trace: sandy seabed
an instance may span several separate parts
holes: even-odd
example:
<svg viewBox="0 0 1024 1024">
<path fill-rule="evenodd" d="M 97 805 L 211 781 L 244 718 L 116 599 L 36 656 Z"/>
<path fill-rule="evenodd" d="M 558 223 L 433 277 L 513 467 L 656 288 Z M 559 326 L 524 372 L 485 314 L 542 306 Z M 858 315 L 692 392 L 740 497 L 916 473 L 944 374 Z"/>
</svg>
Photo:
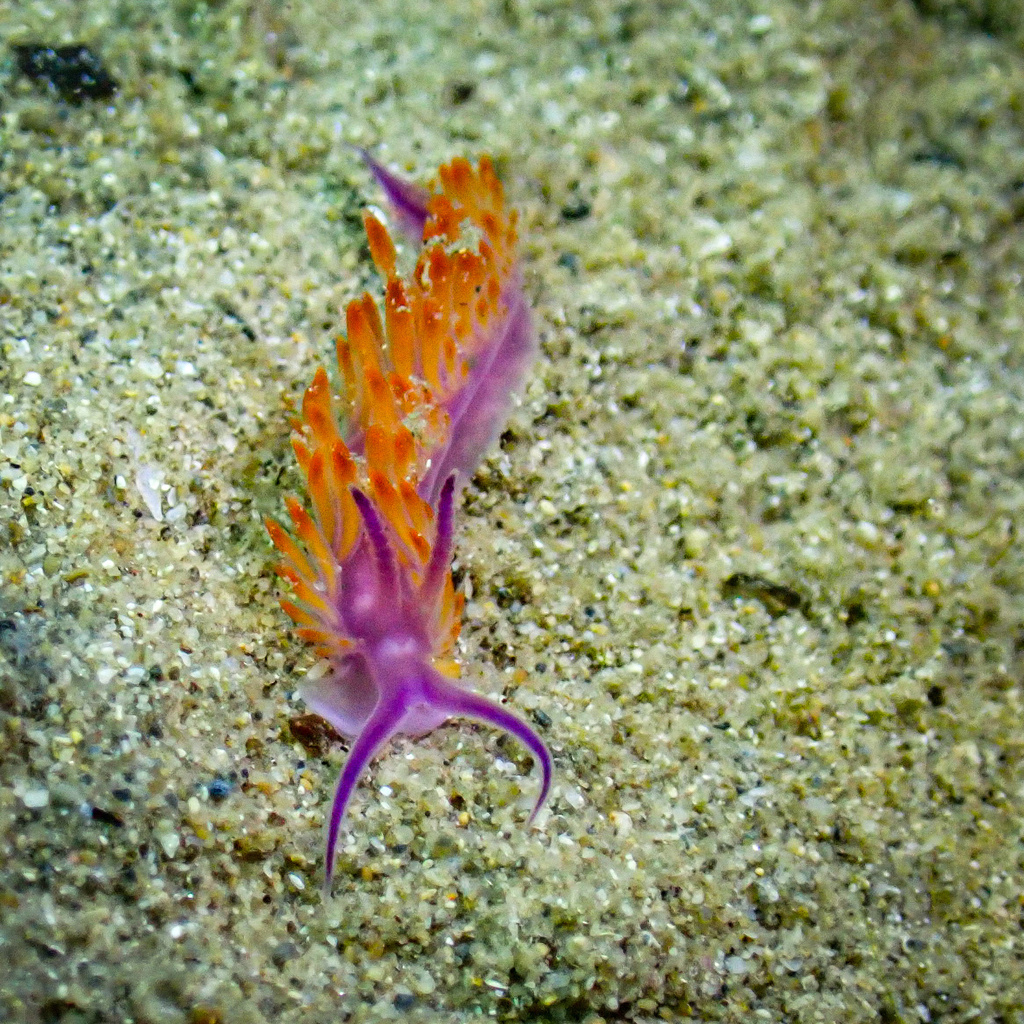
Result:
<svg viewBox="0 0 1024 1024">
<path fill-rule="evenodd" d="M 686 0 L 668 3 L 161 2 L 0 0 L 0 775 L 0 1018 L 19 1024 L 450 1021 L 1024 1022 L 1024 562 L 1019 541 L 1024 505 L 1024 19 L 1011 3 Z M 333 896 L 321 896 L 323 818 L 345 750 L 311 728 L 295 688 L 317 662 L 287 631 L 262 522 L 300 482 L 289 446 L 289 415 L 341 327 L 344 302 L 377 282 L 361 237 L 359 209 L 381 198 L 348 144 L 370 146 L 388 165 L 423 180 L 449 157 L 490 152 L 523 219 L 524 253 L 542 353 L 508 431 L 465 495 L 456 571 L 469 598 L 459 653 L 469 681 L 532 719 L 556 756 L 554 796 L 533 829 L 523 825 L 537 785 L 528 756 L 512 740 L 464 722 L 391 746 L 362 783 L 345 826 Z M 18 73 L 13 44 L 86 42 L 121 84 L 116 97 L 75 101 Z"/>
</svg>

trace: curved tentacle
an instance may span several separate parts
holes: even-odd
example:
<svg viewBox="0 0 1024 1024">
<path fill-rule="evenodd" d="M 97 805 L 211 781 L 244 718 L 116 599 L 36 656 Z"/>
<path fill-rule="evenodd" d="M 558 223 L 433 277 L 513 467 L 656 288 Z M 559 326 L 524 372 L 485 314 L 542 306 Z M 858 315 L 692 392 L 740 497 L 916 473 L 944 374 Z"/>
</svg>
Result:
<svg viewBox="0 0 1024 1024">
<path fill-rule="evenodd" d="M 546 801 L 550 791 L 553 772 L 553 762 L 548 748 L 535 731 L 517 716 L 500 705 L 481 695 L 449 683 L 434 672 L 429 681 L 432 704 L 453 716 L 460 715 L 476 719 L 495 726 L 511 734 L 529 749 L 542 772 L 540 792 L 527 822 L 532 823 Z"/>
<path fill-rule="evenodd" d="M 325 873 L 325 889 L 329 888 L 333 874 L 338 832 L 348 804 L 359 778 L 372 759 L 398 730 L 406 709 L 401 702 L 382 702 L 377 707 L 363 726 L 350 751 L 337 785 L 328 826 Z"/>
</svg>

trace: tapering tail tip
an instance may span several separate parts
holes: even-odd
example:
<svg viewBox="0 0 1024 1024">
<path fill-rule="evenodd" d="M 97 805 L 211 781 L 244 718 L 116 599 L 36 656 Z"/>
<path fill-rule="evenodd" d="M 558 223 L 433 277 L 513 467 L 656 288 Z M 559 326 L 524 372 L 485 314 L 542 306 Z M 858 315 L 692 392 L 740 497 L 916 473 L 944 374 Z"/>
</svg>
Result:
<svg viewBox="0 0 1024 1024">
<path fill-rule="evenodd" d="M 428 217 L 429 191 L 395 174 L 374 158 L 366 148 L 355 147 L 357 151 L 385 194 L 403 232 L 412 243 L 422 242 L 424 228 Z"/>
</svg>

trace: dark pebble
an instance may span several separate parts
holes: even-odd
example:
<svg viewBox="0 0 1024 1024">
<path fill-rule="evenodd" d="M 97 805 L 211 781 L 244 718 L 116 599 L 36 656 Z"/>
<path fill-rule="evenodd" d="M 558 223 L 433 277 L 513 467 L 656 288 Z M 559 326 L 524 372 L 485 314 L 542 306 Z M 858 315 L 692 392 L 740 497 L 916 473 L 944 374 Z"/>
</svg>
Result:
<svg viewBox="0 0 1024 1024">
<path fill-rule="evenodd" d="M 117 815 L 100 807 L 92 806 L 90 814 L 92 820 L 98 822 L 116 827 L 122 827 L 124 823 L 122 819 Z"/>
<path fill-rule="evenodd" d="M 292 941 L 282 941 L 275 946 L 271 953 L 271 959 L 275 966 L 282 969 L 288 962 L 298 956 L 299 952 L 298 947 Z"/>
<path fill-rule="evenodd" d="M 208 786 L 208 791 L 211 799 L 215 801 L 220 801 L 226 798 L 232 790 L 232 783 L 226 779 L 217 777 Z"/>
<path fill-rule="evenodd" d="M 113 96 L 119 86 L 117 80 L 106 71 L 97 55 L 84 45 L 76 44 L 55 47 L 40 43 L 27 43 L 12 46 L 20 73 L 33 81 L 45 84 L 66 102 L 78 104 L 84 100 L 105 99 Z"/>
</svg>

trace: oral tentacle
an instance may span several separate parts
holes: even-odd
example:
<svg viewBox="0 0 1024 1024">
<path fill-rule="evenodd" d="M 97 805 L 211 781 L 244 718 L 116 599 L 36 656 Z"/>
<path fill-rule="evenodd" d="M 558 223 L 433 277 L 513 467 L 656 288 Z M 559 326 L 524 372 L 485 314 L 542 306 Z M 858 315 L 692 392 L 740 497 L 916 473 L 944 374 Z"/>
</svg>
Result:
<svg viewBox="0 0 1024 1024">
<path fill-rule="evenodd" d="M 339 779 L 332 805 L 328 828 L 326 852 L 325 887 L 329 887 L 333 874 L 339 828 L 348 804 L 360 777 L 372 759 L 398 730 L 406 709 L 402 704 L 381 702 L 363 726 L 351 749 Z"/>
<path fill-rule="evenodd" d="M 536 732 L 518 717 L 500 705 L 481 695 L 448 683 L 439 674 L 430 679 L 431 701 L 436 707 L 445 709 L 451 716 L 467 716 L 495 726 L 512 735 L 528 748 L 542 771 L 540 792 L 527 822 L 532 823 L 546 801 L 550 791 L 553 772 L 553 762 L 548 748 Z"/>
</svg>

